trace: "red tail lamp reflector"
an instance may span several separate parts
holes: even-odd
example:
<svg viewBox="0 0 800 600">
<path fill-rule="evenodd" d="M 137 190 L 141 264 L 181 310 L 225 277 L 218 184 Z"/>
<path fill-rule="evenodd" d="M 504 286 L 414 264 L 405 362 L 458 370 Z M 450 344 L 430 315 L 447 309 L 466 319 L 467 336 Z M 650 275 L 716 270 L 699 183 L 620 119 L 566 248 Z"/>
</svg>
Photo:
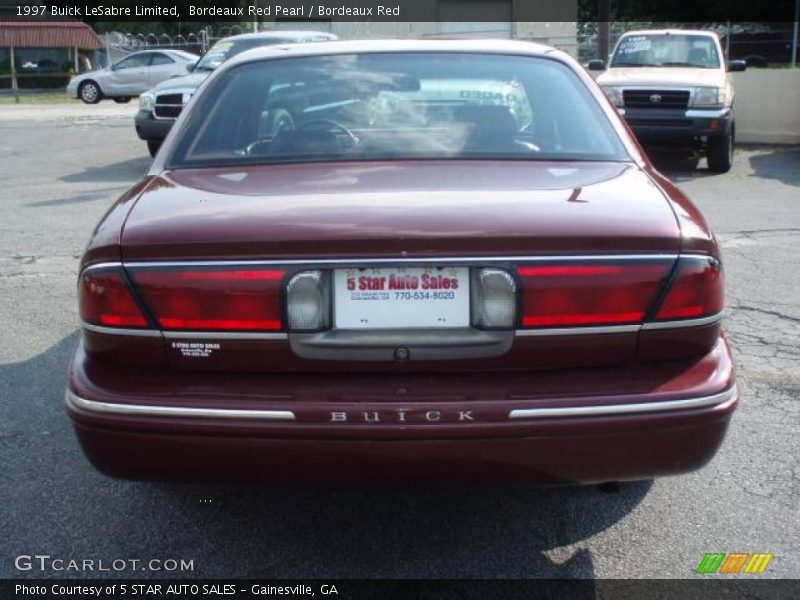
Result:
<svg viewBox="0 0 800 600">
<path fill-rule="evenodd" d="M 555 327 L 637 323 L 643 320 L 672 265 L 666 262 L 619 264 L 565 264 L 522 266 L 517 269 L 524 288 L 522 327 Z"/>
<path fill-rule="evenodd" d="M 724 308 L 724 279 L 720 265 L 715 259 L 695 258 L 681 259 L 676 276 L 656 315 L 657 320 L 681 319 L 705 317 L 719 313 Z"/>
<path fill-rule="evenodd" d="M 84 272 L 81 277 L 79 288 L 79 302 L 81 318 L 85 322 L 91 324 L 119 328 L 148 328 L 148 322 L 128 287 L 120 269 L 116 268 L 110 268 Z"/>
<path fill-rule="evenodd" d="M 161 328 L 166 330 L 241 331 L 277 331 L 283 329 L 281 306 L 282 284 L 285 272 L 277 269 L 228 269 L 210 268 L 157 270 L 148 268 L 134 271 L 132 276 L 146 303 L 156 317 Z"/>
</svg>

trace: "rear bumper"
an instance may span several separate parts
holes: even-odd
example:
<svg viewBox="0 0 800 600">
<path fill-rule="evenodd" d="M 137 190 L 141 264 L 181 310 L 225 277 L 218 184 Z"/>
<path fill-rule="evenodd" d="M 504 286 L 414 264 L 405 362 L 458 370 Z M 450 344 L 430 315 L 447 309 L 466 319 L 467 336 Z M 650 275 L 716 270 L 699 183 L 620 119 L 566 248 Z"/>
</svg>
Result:
<svg viewBox="0 0 800 600">
<path fill-rule="evenodd" d="M 134 119 L 136 132 L 139 138 L 146 141 L 163 141 L 166 137 L 175 121 L 167 119 L 155 119 L 150 111 L 139 110 Z"/>
<path fill-rule="evenodd" d="M 415 378 L 406 375 L 408 389 L 388 381 L 389 394 L 373 381 L 348 377 L 340 395 L 326 391 L 334 376 L 324 376 L 319 388 L 306 376 L 282 377 L 273 389 L 264 389 L 262 380 L 212 390 L 200 379 L 187 389 L 180 380 L 168 385 L 144 374 L 140 388 L 127 391 L 96 385 L 107 378 L 106 368 L 90 363 L 79 346 L 71 371 L 66 405 L 84 452 L 95 467 L 110 476 L 139 479 L 176 479 L 322 482 L 326 484 L 425 481 L 437 483 L 469 482 L 562 484 L 644 479 L 696 470 L 708 462 L 719 448 L 738 400 L 727 345 L 721 341 L 712 353 L 693 364 L 673 364 L 628 375 L 628 381 L 619 381 L 617 393 L 588 387 L 597 374 L 583 369 L 569 373 L 574 392 L 565 395 L 566 389 L 536 387 L 537 375 L 484 374 L 480 384 L 470 383 L 475 392 L 458 401 L 460 390 L 449 386 L 451 376 Z M 508 394 L 507 380 L 517 377 L 530 382 L 529 394 Z M 423 400 L 397 399 L 424 382 L 427 386 Z M 292 399 L 283 392 L 293 380 L 299 393 Z M 360 386 L 370 400 L 357 399 Z"/>
<path fill-rule="evenodd" d="M 673 109 L 627 108 L 618 110 L 639 139 L 644 141 L 673 140 L 691 139 L 697 137 L 712 137 L 724 135 L 730 133 L 733 118 L 731 109 Z"/>
</svg>

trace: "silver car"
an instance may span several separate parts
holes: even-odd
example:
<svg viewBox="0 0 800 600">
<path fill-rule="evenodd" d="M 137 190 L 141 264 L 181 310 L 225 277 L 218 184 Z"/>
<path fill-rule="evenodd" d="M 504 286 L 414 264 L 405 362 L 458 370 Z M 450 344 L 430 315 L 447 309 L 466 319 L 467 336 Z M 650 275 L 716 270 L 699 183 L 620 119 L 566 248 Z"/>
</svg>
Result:
<svg viewBox="0 0 800 600">
<path fill-rule="evenodd" d="M 132 53 L 116 63 L 102 69 L 80 74 L 72 78 L 67 87 L 67 92 L 70 97 L 77 98 L 88 104 L 94 104 L 106 97 L 121 103 L 130 101 L 131 97 L 138 95 L 161 82 L 174 77 L 186 74 L 199 58 L 198 55 L 178 50 L 149 50 Z"/>
</svg>

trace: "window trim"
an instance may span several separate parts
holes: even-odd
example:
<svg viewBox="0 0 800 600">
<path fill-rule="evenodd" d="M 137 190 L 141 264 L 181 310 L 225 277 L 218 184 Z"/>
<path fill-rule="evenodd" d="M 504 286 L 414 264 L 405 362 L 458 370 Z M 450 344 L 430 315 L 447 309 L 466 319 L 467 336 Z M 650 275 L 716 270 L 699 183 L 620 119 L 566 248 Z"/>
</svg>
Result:
<svg viewBox="0 0 800 600">
<path fill-rule="evenodd" d="M 139 54 L 135 54 L 127 56 L 121 60 L 114 64 L 114 71 L 125 70 L 139 68 L 149 68 L 152 59 L 150 55 L 154 54 L 153 52 L 147 51 Z M 126 61 L 131 60 L 129 59 L 137 58 L 142 55 L 146 56 L 147 60 L 144 64 L 132 67 L 127 67 L 120 69 L 119 65 Z"/>
<path fill-rule="evenodd" d="M 190 110 L 183 110 L 180 127 L 160 167 L 166 170 L 242 167 L 347 162 L 355 162 L 351 159 L 336 160 L 328 158 L 314 160 L 310 158 L 294 161 L 277 161 L 273 163 L 243 161 L 239 159 L 229 162 L 179 164 L 175 159 L 194 112 L 201 110 L 207 114 L 207 106 L 211 92 L 221 85 L 219 80 L 229 76 L 232 71 L 257 63 L 266 63 L 276 61 L 356 55 L 388 55 L 433 54 L 471 55 L 498 57 L 511 57 L 554 62 L 567 69 L 576 80 L 577 85 L 582 86 L 590 100 L 594 102 L 620 147 L 620 156 L 604 158 L 554 157 L 541 158 L 539 162 L 612 162 L 641 164 L 643 157 L 636 152 L 636 141 L 625 136 L 624 126 L 613 120 L 618 115 L 609 113 L 603 103 L 605 96 L 597 93 L 579 70 L 580 66 L 556 56 L 544 54 L 530 54 L 510 52 L 473 51 L 465 50 L 456 51 L 448 49 L 436 50 L 410 50 L 342 51 L 319 54 L 307 54 L 296 56 L 283 56 L 253 59 L 239 62 L 231 66 L 224 67 L 225 60 L 204 83 L 201 92 Z M 443 156 L 434 158 L 424 157 L 360 158 L 357 162 L 378 162 L 450 160 L 496 160 L 500 161 L 515 160 L 537 162 L 535 158 Z"/>
<path fill-rule="evenodd" d="M 148 66 L 157 66 L 172 65 L 176 64 L 175 59 L 167 53 L 158 51 L 151 52 L 151 57 L 149 61 Z M 163 57 L 169 60 L 169 63 L 154 64 L 154 59 L 159 56 Z"/>
</svg>

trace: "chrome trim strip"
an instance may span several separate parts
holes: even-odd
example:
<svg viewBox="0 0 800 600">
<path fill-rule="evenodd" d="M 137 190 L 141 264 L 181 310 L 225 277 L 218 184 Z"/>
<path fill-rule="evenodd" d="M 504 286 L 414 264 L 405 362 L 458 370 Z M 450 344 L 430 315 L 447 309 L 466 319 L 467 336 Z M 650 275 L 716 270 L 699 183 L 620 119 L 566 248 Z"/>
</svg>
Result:
<svg viewBox="0 0 800 600">
<path fill-rule="evenodd" d="M 86 330 L 98 333 L 113 335 L 123 335 L 143 337 L 162 337 L 162 333 L 158 330 L 150 329 L 136 329 L 118 328 L 94 325 L 81 320 L 81 327 Z"/>
<path fill-rule="evenodd" d="M 295 415 L 292 411 L 282 410 L 218 409 L 174 406 L 121 404 L 101 402 L 84 399 L 67 390 L 65 394 L 65 400 L 68 406 L 102 414 L 183 417 L 243 419 L 250 420 L 267 420 L 290 421 L 295 420 Z"/>
<path fill-rule="evenodd" d="M 714 118 L 721 119 L 726 117 L 731 113 L 730 108 L 723 108 L 721 109 L 688 109 L 685 114 L 686 118 Z"/>
<path fill-rule="evenodd" d="M 116 268 L 124 266 L 121 262 L 101 262 L 99 263 L 91 264 L 84 268 L 81 272 L 86 272 L 91 270 L 95 270 L 111 268 Z"/>
<path fill-rule="evenodd" d="M 632 324 L 628 325 L 608 326 L 593 326 L 560 328 L 528 329 L 516 330 L 516 337 L 539 336 L 559 336 L 566 335 L 597 334 L 638 332 L 641 328 L 641 324 Z"/>
<path fill-rule="evenodd" d="M 720 393 L 710 396 L 677 400 L 631 404 L 619 404 L 599 406 L 516 409 L 509 412 L 509 419 L 522 419 L 560 417 L 595 416 L 622 414 L 631 414 L 692 409 L 721 404 L 733 398 L 737 391 L 735 383 L 732 387 Z"/>
<path fill-rule="evenodd" d="M 716 314 L 706 317 L 690 319 L 666 321 L 648 322 L 641 325 L 641 330 L 655 330 L 679 328 L 693 327 L 702 326 L 715 323 L 719 321 L 723 318 L 723 311 Z"/>
<path fill-rule="evenodd" d="M 548 336 L 560 336 L 590 334 L 632 333 L 642 330 L 655 330 L 696 327 L 715 323 L 723 318 L 723 312 L 708 317 L 675 321 L 649 322 L 642 324 L 637 324 L 613 326 L 593 326 L 562 328 L 530 329 L 520 329 L 515 331 L 515 337 Z M 239 332 L 217 331 L 169 331 L 116 328 L 94 325 L 81 321 L 81 327 L 92 332 L 113 335 L 124 335 L 144 337 L 163 337 L 169 339 L 222 339 L 234 340 L 238 339 L 249 340 L 288 340 L 288 334 L 284 332 Z"/>
<path fill-rule="evenodd" d="M 81 327 L 89 331 L 103 334 L 116 335 L 124 335 L 144 337 L 163 337 L 169 339 L 202 339 L 206 340 L 223 339 L 281 340 L 288 340 L 288 334 L 284 332 L 240 332 L 218 331 L 165 331 L 150 329 L 137 329 L 117 328 L 94 325 L 81 321 Z"/>
<path fill-rule="evenodd" d="M 606 261 L 649 260 L 675 260 L 680 256 L 675 253 L 660 253 L 658 254 L 645 254 L 553 256 L 483 256 L 461 257 L 419 257 L 387 258 L 383 257 L 322 259 L 309 258 L 297 259 L 243 260 L 205 260 L 161 261 L 145 262 L 141 261 L 127 262 L 105 262 L 87 266 L 84 270 L 124 266 L 128 268 L 156 268 L 189 266 L 193 267 L 279 265 L 330 265 L 364 264 L 368 265 L 397 264 L 424 264 L 428 263 L 447 264 L 516 262 Z M 682 254 L 680 258 L 712 258 L 708 255 L 695 254 Z"/>
<path fill-rule="evenodd" d="M 198 332 L 196 331 L 163 331 L 163 336 L 168 339 L 206 339 L 210 340 L 219 339 L 231 339 L 268 340 L 284 340 L 288 339 L 288 334 L 283 332 L 269 333 L 271 332 L 239 332 L 217 331 Z"/>
<path fill-rule="evenodd" d="M 611 326 L 593 326 L 557 328 L 523 329 L 516 330 L 516 337 L 539 336 L 550 336 L 617 333 L 633 333 L 643 330 L 656 330 L 682 328 L 697 327 L 715 323 L 723 319 L 724 311 L 711 316 L 699 318 L 667 321 L 649 322 L 638 324 Z"/>
</svg>

